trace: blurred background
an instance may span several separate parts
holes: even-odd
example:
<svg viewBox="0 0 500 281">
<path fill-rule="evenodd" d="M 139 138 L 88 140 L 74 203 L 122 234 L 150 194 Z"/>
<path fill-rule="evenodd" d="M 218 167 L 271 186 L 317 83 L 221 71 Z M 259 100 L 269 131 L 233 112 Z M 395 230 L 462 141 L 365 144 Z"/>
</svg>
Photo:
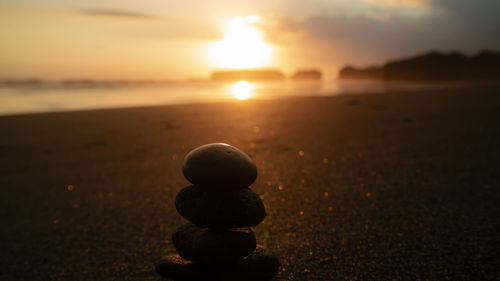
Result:
<svg viewBox="0 0 500 281">
<path fill-rule="evenodd" d="M 486 49 L 494 50 L 500 48 L 500 2 L 493 0 L 472 1 L 464 0 L 349 0 L 278 1 L 202 1 L 190 0 L 178 2 L 149 0 L 141 1 L 62 1 L 3 0 L 0 4 L 0 102 L 0 114 L 6 114 L 164 104 L 186 103 L 296 95 L 329 95 L 341 93 L 386 91 L 395 88 L 420 88 L 423 83 L 408 83 L 407 79 L 401 83 L 381 83 L 375 80 L 350 82 L 339 81 L 339 71 L 346 66 L 365 67 L 383 64 L 390 60 L 415 56 L 434 50 L 446 53 L 452 52 L 472 56 Z M 268 71 L 264 73 L 217 76 L 218 71 L 255 69 Z"/>
</svg>

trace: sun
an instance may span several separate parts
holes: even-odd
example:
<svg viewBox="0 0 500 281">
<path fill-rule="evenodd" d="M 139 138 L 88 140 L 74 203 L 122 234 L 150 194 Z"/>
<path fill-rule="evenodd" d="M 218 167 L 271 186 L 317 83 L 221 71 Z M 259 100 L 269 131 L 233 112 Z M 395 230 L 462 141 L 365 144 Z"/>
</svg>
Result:
<svg viewBox="0 0 500 281">
<path fill-rule="evenodd" d="M 243 18 L 235 18 L 228 21 L 227 24 L 224 39 L 210 44 L 209 49 L 209 57 L 215 67 L 224 68 L 252 68 L 267 66 L 271 61 L 273 53 L 273 47 L 263 41 L 263 34 L 261 30 L 254 25 L 261 20 L 257 14 Z"/>
<path fill-rule="evenodd" d="M 245 100 L 249 98 L 253 95 L 253 85 L 246 81 L 238 81 L 240 82 L 235 83 L 232 88 L 233 93 L 236 99 L 241 100 Z"/>
</svg>

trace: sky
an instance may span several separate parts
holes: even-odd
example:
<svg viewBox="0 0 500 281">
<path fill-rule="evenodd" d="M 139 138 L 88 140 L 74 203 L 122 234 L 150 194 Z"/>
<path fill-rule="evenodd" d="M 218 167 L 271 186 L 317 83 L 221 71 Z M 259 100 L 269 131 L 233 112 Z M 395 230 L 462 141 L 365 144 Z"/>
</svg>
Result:
<svg viewBox="0 0 500 281">
<path fill-rule="evenodd" d="M 165 0 L 95 0 L 79 1 L 57 0 L 0 0 L 0 78 L 81 79 L 174 79 L 207 78 L 214 69 L 258 67 L 279 69 L 289 74 L 301 69 L 316 68 L 322 70 L 327 78 L 334 78 L 343 65 L 365 66 L 383 63 L 389 59 L 409 56 L 431 50 L 450 51 L 457 50 L 472 54 L 483 49 L 500 50 L 500 1 L 496 0 L 285 0 L 216 0 L 212 1 L 192 0 L 175 1 Z"/>
</svg>

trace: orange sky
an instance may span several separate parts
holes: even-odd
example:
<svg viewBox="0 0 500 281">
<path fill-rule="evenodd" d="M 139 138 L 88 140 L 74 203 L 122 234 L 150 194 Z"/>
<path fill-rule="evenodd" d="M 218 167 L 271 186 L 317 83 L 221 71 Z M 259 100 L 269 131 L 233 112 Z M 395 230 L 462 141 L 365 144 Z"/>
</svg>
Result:
<svg viewBox="0 0 500 281">
<path fill-rule="evenodd" d="M 165 1 L 153 0 L 75 1 L 51 0 L 45 2 L 25 0 L 4 0 L 0 6 L 0 78 L 18 78 L 35 77 L 45 79 L 89 78 L 94 79 L 183 79 L 193 77 L 207 77 L 214 68 L 269 67 L 281 69 L 288 74 L 300 68 L 318 68 L 324 71 L 327 77 L 335 77 L 338 67 L 348 64 L 363 65 L 382 62 L 390 58 L 410 55 L 432 49 L 449 50 L 456 49 L 473 52 L 485 47 L 500 48 L 499 23 L 495 14 L 487 11 L 498 7 L 497 1 L 486 0 L 480 5 L 467 4 L 466 0 L 378 0 L 246 1 Z"/>
</svg>

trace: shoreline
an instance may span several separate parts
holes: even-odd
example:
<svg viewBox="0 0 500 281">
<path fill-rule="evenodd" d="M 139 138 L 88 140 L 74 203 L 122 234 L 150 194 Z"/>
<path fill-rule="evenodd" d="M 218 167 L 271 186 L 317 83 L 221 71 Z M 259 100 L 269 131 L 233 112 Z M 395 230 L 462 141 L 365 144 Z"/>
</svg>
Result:
<svg viewBox="0 0 500 281">
<path fill-rule="evenodd" d="M 499 84 L 490 82 L 456 82 L 420 83 L 399 81 L 391 82 L 380 81 L 334 80 L 335 81 L 311 82 L 294 82 L 271 83 L 266 86 L 258 86 L 256 96 L 244 101 L 237 101 L 228 87 L 233 83 L 212 83 L 211 86 L 218 85 L 212 99 L 210 95 L 198 93 L 200 101 L 194 96 L 183 97 L 179 93 L 190 92 L 189 83 L 180 83 L 187 88 L 181 88 L 175 92 L 161 93 L 155 84 L 149 85 L 154 87 L 143 86 L 128 88 L 103 88 L 85 87 L 81 89 L 88 92 L 80 93 L 71 88 L 58 88 L 47 101 L 47 92 L 39 92 L 33 89 L 26 93 L 20 92 L 0 93 L 0 99 L 2 94 L 11 95 L 10 99 L 17 99 L 21 97 L 25 99 L 11 104 L 9 100 L 3 100 L 7 104 L 0 108 L 0 116 L 13 116 L 31 114 L 84 111 L 163 106 L 227 102 L 241 102 L 308 97 L 331 97 L 345 95 L 383 94 L 397 92 L 422 92 L 443 89 L 479 87 Z M 142 96 L 144 92 L 149 93 L 151 101 L 133 99 Z M 294 84 L 293 91 L 286 87 L 289 83 Z M 281 85 L 275 89 L 270 85 Z M 23 108 L 16 111 L 11 108 Z M 276 92 L 279 94 L 269 94 L 269 92 Z M 108 100 L 101 104 L 103 98 Z M 116 96 L 108 97 L 111 93 Z M 306 86 L 310 86 L 302 88 L 298 85 Z M 173 91 L 167 87 L 166 91 Z M 76 92 L 77 96 L 70 96 Z M 112 101 L 111 97 L 117 99 Z M 70 101 L 76 99 L 75 103 Z"/>
</svg>

